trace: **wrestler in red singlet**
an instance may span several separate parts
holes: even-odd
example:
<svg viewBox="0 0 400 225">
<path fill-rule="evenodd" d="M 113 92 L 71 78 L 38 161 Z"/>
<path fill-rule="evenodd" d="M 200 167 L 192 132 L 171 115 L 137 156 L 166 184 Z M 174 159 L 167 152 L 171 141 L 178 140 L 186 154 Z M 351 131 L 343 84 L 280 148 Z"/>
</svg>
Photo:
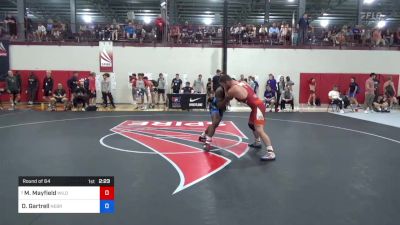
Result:
<svg viewBox="0 0 400 225">
<path fill-rule="evenodd" d="M 259 125 L 265 125 L 265 116 L 266 108 L 262 100 L 257 96 L 252 88 L 246 83 L 241 82 L 236 85 L 238 85 L 244 88 L 247 92 L 247 98 L 245 99 L 236 99 L 240 102 L 242 102 L 248 105 L 251 109 L 251 111 L 249 119 L 249 123 Z"/>
</svg>

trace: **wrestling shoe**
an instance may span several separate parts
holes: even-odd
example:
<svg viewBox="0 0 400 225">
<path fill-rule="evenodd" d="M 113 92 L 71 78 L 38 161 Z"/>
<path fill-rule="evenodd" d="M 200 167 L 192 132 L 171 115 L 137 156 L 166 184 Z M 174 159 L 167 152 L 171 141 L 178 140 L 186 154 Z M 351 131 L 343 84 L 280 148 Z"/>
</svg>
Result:
<svg viewBox="0 0 400 225">
<path fill-rule="evenodd" d="M 262 148 L 262 144 L 259 142 L 255 142 L 247 145 L 249 146 L 249 147 L 258 149 Z"/>
<path fill-rule="evenodd" d="M 203 149 L 208 152 L 209 151 L 213 148 L 212 147 L 210 143 L 206 143 L 203 145 Z"/>
<path fill-rule="evenodd" d="M 260 157 L 260 160 L 263 161 L 272 161 L 276 159 L 276 156 L 274 151 L 267 151 L 265 154 Z"/>
<path fill-rule="evenodd" d="M 198 139 L 199 141 L 200 142 L 204 142 L 202 143 L 206 142 L 206 138 L 207 137 L 203 136 L 200 135 Z"/>
</svg>

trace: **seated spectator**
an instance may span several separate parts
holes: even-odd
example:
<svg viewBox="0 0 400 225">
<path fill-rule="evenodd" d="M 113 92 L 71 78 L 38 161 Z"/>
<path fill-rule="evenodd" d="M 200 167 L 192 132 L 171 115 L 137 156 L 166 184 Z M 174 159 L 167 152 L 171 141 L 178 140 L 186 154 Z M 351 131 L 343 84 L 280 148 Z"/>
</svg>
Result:
<svg viewBox="0 0 400 225">
<path fill-rule="evenodd" d="M 352 77 L 350 80 L 349 88 L 348 91 L 348 95 L 350 99 L 350 104 L 354 104 L 358 107 L 360 107 L 360 106 L 357 100 L 357 95 L 360 91 L 360 87 L 359 86 L 356 82 L 355 77 Z"/>
<path fill-rule="evenodd" d="M 274 40 L 276 41 L 277 39 L 278 41 L 279 33 L 280 32 L 278 26 L 277 28 L 276 23 L 273 23 L 271 27 L 269 29 L 268 34 L 269 32 L 269 37 Z"/>
<path fill-rule="evenodd" d="M 376 97 L 373 102 L 374 111 L 379 112 L 390 112 L 388 106 L 389 108 L 389 101 L 385 95 L 380 95 Z"/>
<path fill-rule="evenodd" d="M 354 41 L 356 44 L 360 44 L 361 42 L 361 32 L 360 25 L 356 25 L 352 30 L 353 35 L 354 37 L 353 36 Z"/>
<path fill-rule="evenodd" d="M 46 33 L 46 28 L 43 24 L 39 23 L 36 33 L 36 36 L 38 41 L 42 41 L 42 39 L 46 36 L 47 32 Z"/>
<path fill-rule="evenodd" d="M 200 27 L 196 30 L 195 37 L 195 41 L 196 43 L 200 43 L 203 42 L 203 35 L 204 37 L 203 29 L 204 28 Z"/>
<path fill-rule="evenodd" d="M 340 92 L 338 90 L 338 86 L 335 85 L 332 90 L 328 93 L 328 96 L 331 102 L 331 104 L 334 104 L 338 106 L 340 110 L 340 113 L 344 113 L 343 107 L 344 103 L 342 98 L 340 96 Z"/>
<path fill-rule="evenodd" d="M 173 43 L 178 44 L 176 43 L 181 43 L 180 36 L 181 38 L 180 30 L 179 26 L 175 25 L 177 26 L 172 26 L 170 29 L 170 38 L 172 39 Z"/>
<path fill-rule="evenodd" d="M 285 110 L 286 106 L 286 104 L 290 104 L 293 111 L 294 109 L 294 97 L 292 93 L 292 92 L 288 86 L 284 89 L 286 90 L 281 94 L 280 106 L 281 110 Z"/>
<path fill-rule="evenodd" d="M 134 25 L 130 22 L 129 22 L 128 26 L 125 27 L 125 35 L 127 39 L 136 39 L 136 30 Z"/>
<path fill-rule="evenodd" d="M 264 24 L 263 23 L 259 29 L 259 39 L 260 43 L 265 43 L 267 34 L 268 34 L 268 31 Z"/>
<path fill-rule="evenodd" d="M 66 96 L 66 92 L 61 83 L 58 83 L 58 85 L 57 89 L 53 92 L 53 97 L 49 100 L 51 101 L 51 105 L 50 109 L 53 111 L 57 110 L 56 109 L 56 104 L 58 103 L 62 103 L 64 106 L 64 111 L 68 110 L 67 109 L 68 100 Z"/>
<path fill-rule="evenodd" d="M 85 105 L 86 107 L 87 97 L 87 93 L 85 88 L 84 87 L 84 81 L 82 80 L 83 81 L 79 81 L 77 88 L 75 89 L 73 103 L 74 108 L 78 110 L 76 111 L 84 111 Z"/>
<path fill-rule="evenodd" d="M 383 86 L 384 90 L 385 97 L 389 98 L 388 99 L 389 105 L 391 107 L 393 107 L 393 104 L 397 103 L 396 92 L 396 91 L 392 77 L 393 76 L 389 76 Z"/>
<path fill-rule="evenodd" d="M 372 41 L 375 47 L 376 46 L 380 46 L 382 44 L 384 46 L 386 45 L 385 41 L 382 36 L 382 31 L 379 29 L 375 29 L 373 32 L 372 37 Z"/>
<path fill-rule="evenodd" d="M 186 86 L 182 88 L 181 93 L 186 94 L 190 94 L 194 93 L 194 91 L 192 87 L 190 86 L 190 82 L 186 82 L 185 85 Z"/>
<path fill-rule="evenodd" d="M 400 45 L 400 28 L 398 28 L 394 35 L 394 44 L 399 45 Z"/>
<path fill-rule="evenodd" d="M 285 24 L 285 23 L 281 25 L 280 34 L 279 33 L 280 39 L 280 43 L 283 43 L 285 45 L 290 42 L 291 32 L 291 28 L 290 30 L 289 24 Z"/>
<path fill-rule="evenodd" d="M 275 90 L 273 90 L 268 84 L 264 93 L 264 100 L 266 107 L 270 107 L 270 112 L 275 108 L 276 102 L 276 94 Z"/>
</svg>

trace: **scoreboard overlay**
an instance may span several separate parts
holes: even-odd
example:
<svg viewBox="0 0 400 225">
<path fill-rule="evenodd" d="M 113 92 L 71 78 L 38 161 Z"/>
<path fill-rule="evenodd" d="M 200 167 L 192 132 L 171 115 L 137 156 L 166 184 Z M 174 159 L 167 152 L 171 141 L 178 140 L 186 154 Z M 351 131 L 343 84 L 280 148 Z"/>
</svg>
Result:
<svg viewBox="0 0 400 225">
<path fill-rule="evenodd" d="M 20 176 L 18 188 L 18 213 L 105 213 L 114 213 L 114 176 L 97 177 L 93 176 L 84 177 L 78 176 L 67 177 L 55 176 Z"/>
</svg>

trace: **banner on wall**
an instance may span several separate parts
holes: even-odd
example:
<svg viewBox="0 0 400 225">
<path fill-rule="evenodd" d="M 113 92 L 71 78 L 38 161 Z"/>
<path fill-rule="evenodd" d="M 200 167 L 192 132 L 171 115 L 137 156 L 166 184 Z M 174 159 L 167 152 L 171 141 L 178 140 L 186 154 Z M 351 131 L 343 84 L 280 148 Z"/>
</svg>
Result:
<svg viewBox="0 0 400 225">
<path fill-rule="evenodd" d="M 100 68 L 100 72 L 113 72 L 113 42 L 111 41 L 100 41 L 99 44 L 99 50 Z"/>
<path fill-rule="evenodd" d="M 7 41 L 0 41 L 0 80 L 4 80 L 7 75 L 7 73 L 9 69 L 9 42 Z"/>
</svg>

